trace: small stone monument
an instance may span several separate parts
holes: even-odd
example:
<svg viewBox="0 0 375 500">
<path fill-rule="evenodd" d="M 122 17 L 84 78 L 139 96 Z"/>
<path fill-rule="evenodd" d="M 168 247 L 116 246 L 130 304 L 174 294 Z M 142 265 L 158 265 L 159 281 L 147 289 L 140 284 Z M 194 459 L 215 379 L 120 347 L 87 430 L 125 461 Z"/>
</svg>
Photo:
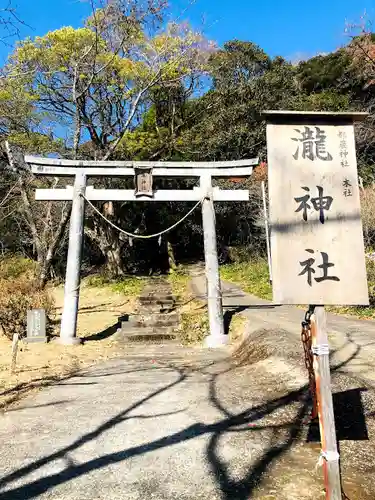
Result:
<svg viewBox="0 0 375 500">
<path fill-rule="evenodd" d="M 47 342 L 46 329 L 46 314 L 44 309 L 33 309 L 27 311 L 27 335 L 26 342 L 30 343 L 37 342 Z"/>
</svg>

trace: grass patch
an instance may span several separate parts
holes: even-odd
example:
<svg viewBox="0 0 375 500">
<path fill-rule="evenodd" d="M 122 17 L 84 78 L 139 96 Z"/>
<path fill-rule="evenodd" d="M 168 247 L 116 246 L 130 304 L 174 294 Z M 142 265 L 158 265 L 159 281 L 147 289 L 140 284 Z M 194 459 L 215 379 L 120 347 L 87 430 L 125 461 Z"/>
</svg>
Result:
<svg viewBox="0 0 375 500">
<path fill-rule="evenodd" d="M 269 274 L 267 261 L 262 259 L 257 259 L 253 261 L 222 265 L 220 270 L 221 278 L 227 281 L 239 285 L 243 290 L 260 298 L 272 301 L 272 288 L 269 282 Z M 370 306 L 326 306 L 326 310 L 336 314 L 352 316 L 362 319 L 375 319 L 375 261 L 367 258 L 366 263 L 368 282 Z M 307 306 L 299 305 L 305 309 Z"/>
<path fill-rule="evenodd" d="M 190 302 L 180 314 L 180 324 L 178 332 L 182 345 L 189 345 L 200 344 L 209 333 L 209 326 L 207 309 L 198 299 Z"/>
<path fill-rule="evenodd" d="M 220 269 L 221 279 L 240 285 L 243 290 L 249 293 L 268 300 L 272 300 L 272 288 L 269 281 L 269 274 L 267 261 L 259 259 L 249 262 L 243 262 L 223 265 Z"/>
<path fill-rule="evenodd" d="M 362 319 L 375 319 L 375 262 L 373 257 L 371 253 L 366 257 L 366 265 L 368 284 L 369 300 L 370 306 L 326 306 L 327 311 L 342 315 L 353 316 Z"/>
<path fill-rule="evenodd" d="M 140 295 L 148 279 L 145 277 L 128 276 L 116 279 L 111 279 L 105 276 L 106 275 L 96 274 L 88 277 L 85 281 L 86 285 L 93 288 L 103 288 L 108 287 L 114 292 L 119 293 L 128 297 L 136 297 Z"/>
<path fill-rule="evenodd" d="M 360 319 L 375 319 L 375 307 L 359 306 L 326 306 L 325 309 L 329 312 L 342 315 L 352 316 L 356 317 Z"/>
<path fill-rule="evenodd" d="M 138 297 L 141 293 L 147 281 L 147 278 L 126 277 L 121 280 L 111 284 L 110 287 L 114 292 L 120 293 L 128 297 Z"/>
<path fill-rule="evenodd" d="M 188 345 L 201 344 L 209 334 L 209 324 L 207 307 L 201 300 L 192 300 L 183 310 L 180 315 L 179 337 L 183 345 Z M 233 315 L 230 322 L 228 335 L 230 343 L 232 343 L 239 339 L 244 333 L 247 322 L 247 318 L 239 313 Z"/>
<path fill-rule="evenodd" d="M 0 408 L 6 407 L 33 391 L 57 381 L 62 380 L 72 375 L 81 369 L 112 358 L 123 355 L 113 339 L 119 317 L 134 311 L 135 298 L 126 296 L 113 290 L 109 287 L 91 287 L 87 285 L 81 288 L 77 335 L 84 340 L 83 344 L 75 346 L 64 346 L 51 342 L 47 344 L 28 344 L 20 343 L 20 348 L 17 358 L 16 372 L 11 375 L 9 369 L 11 354 L 11 343 L 4 335 L 0 335 Z M 59 335 L 60 322 L 64 297 L 64 289 L 61 285 L 50 290 L 54 298 L 56 307 L 56 320 L 54 324 L 54 335 Z"/>
<path fill-rule="evenodd" d="M 171 271 L 167 279 L 171 286 L 173 294 L 177 301 L 188 300 L 190 294 L 189 289 L 190 275 L 184 267 L 180 266 L 176 269 Z"/>
<path fill-rule="evenodd" d="M 235 314 L 232 318 L 229 327 L 229 332 L 228 332 L 231 344 L 233 342 L 234 342 L 243 336 L 247 323 L 247 318 L 243 315 L 239 314 Z"/>
</svg>

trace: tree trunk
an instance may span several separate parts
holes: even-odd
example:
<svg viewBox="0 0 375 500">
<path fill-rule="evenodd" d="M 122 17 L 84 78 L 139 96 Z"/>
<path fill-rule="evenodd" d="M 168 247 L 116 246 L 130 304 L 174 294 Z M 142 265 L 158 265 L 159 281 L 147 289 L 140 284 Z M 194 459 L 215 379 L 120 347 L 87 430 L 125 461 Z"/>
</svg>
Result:
<svg viewBox="0 0 375 500">
<path fill-rule="evenodd" d="M 124 274 L 122 266 L 121 250 L 121 246 L 119 241 L 114 241 L 110 248 L 106 251 L 106 260 L 105 267 L 107 274 L 111 277 L 118 277 Z"/>
<path fill-rule="evenodd" d="M 39 272 L 38 281 L 40 288 L 44 288 L 46 285 L 50 276 L 52 262 L 58 246 L 63 236 L 70 218 L 71 210 L 71 205 L 65 207 L 62 211 L 61 218 L 53 235 L 52 239 L 49 243 L 48 249 L 45 255 L 42 252 L 42 255 L 38 256 L 39 268 Z"/>
<path fill-rule="evenodd" d="M 109 277 L 115 277 L 122 276 L 124 273 L 122 263 L 121 252 L 123 243 L 120 241 L 119 234 L 105 223 L 98 222 L 93 228 L 85 226 L 85 232 L 90 239 L 97 244 L 105 260 L 104 268 Z"/>
<path fill-rule="evenodd" d="M 170 271 L 172 271 L 176 270 L 177 266 L 173 248 L 172 245 L 168 239 L 167 241 L 167 245 L 168 259 Z"/>
<path fill-rule="evenodd" d="M 38 280 L 38 284 L 41 289 L 43 289 L 46 285 L 49 279 L 52 261 L 52 255 L 48 255 L 44 258 L 40 259 L 38 259 L 39 265 Z"/>
</svg>

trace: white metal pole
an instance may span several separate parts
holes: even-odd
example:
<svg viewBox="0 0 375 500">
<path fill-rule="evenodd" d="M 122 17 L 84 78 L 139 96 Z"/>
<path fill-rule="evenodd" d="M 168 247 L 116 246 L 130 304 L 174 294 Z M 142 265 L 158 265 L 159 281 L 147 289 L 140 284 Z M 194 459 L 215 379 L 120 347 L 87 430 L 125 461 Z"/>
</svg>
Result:
<svg viewBox="0 0 375 500">
<path fill-rule="evenodd" d="M 270 247 L 269 230 L 269 226 L 267 208 L 266 196 L 265 187 L 265 182 L 263 181 L 261 182 L 262 190 L 263 202 L 264 214 L 265 226 L 266 238 L 267 252 L 267 256 L 269 271 L 269 277 L 271 284 L 272 282 L 272 264 Z"/>
<path fill-rule="evenodd" d="M 226 344 L 228 340 L 228 336 L 224 334 L 224 328 L 222 298 L 217 249 L 215 219 L 215 213 L 212 195 L 212 181 L 211 176 L 208 172 L 200 177 L 200 183 L 202 190 L 202 194 L 206 194 L 206 198 L 202 201 L 202 214 L 204 238 L 205 265 L 207 288 L 207 299 L 210 333 L 206 340 L 206 347 L 218 347 Z"/>
<path fill-rule="evenodd" d="M 76 174 L 75 178 L 69 234 L 69 242 L 65 286 L 64 303 L 61 324 L 60 338 L 59 343 L 66 345 L 78 344 L 82 341 L 76 337 L 76 332 L 79 300 L 80 272 L 83 238 L 84 226 L 84 216 L 85 202 L 82 194 L 85 194 L 86 184 L 86 175 L 80 172 Z"/>
</svg>

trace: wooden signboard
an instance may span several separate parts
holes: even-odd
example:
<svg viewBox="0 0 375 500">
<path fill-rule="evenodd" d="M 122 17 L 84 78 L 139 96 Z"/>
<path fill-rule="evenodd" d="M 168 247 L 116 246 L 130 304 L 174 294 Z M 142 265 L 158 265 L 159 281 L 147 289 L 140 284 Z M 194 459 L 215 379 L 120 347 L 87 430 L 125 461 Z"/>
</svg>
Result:
<svg viewBox="0 0 375 500">
<path fill-rule="evenodd" d="M 274 301 L 283 304 L 345 305 L 368 304 L 368 295 L 357 170 L 353 120 L 360 118 L 362 114 L 278 112 L 266 112 L 268 121 L 267 130 L 271 247 Z"/>
</svg>

